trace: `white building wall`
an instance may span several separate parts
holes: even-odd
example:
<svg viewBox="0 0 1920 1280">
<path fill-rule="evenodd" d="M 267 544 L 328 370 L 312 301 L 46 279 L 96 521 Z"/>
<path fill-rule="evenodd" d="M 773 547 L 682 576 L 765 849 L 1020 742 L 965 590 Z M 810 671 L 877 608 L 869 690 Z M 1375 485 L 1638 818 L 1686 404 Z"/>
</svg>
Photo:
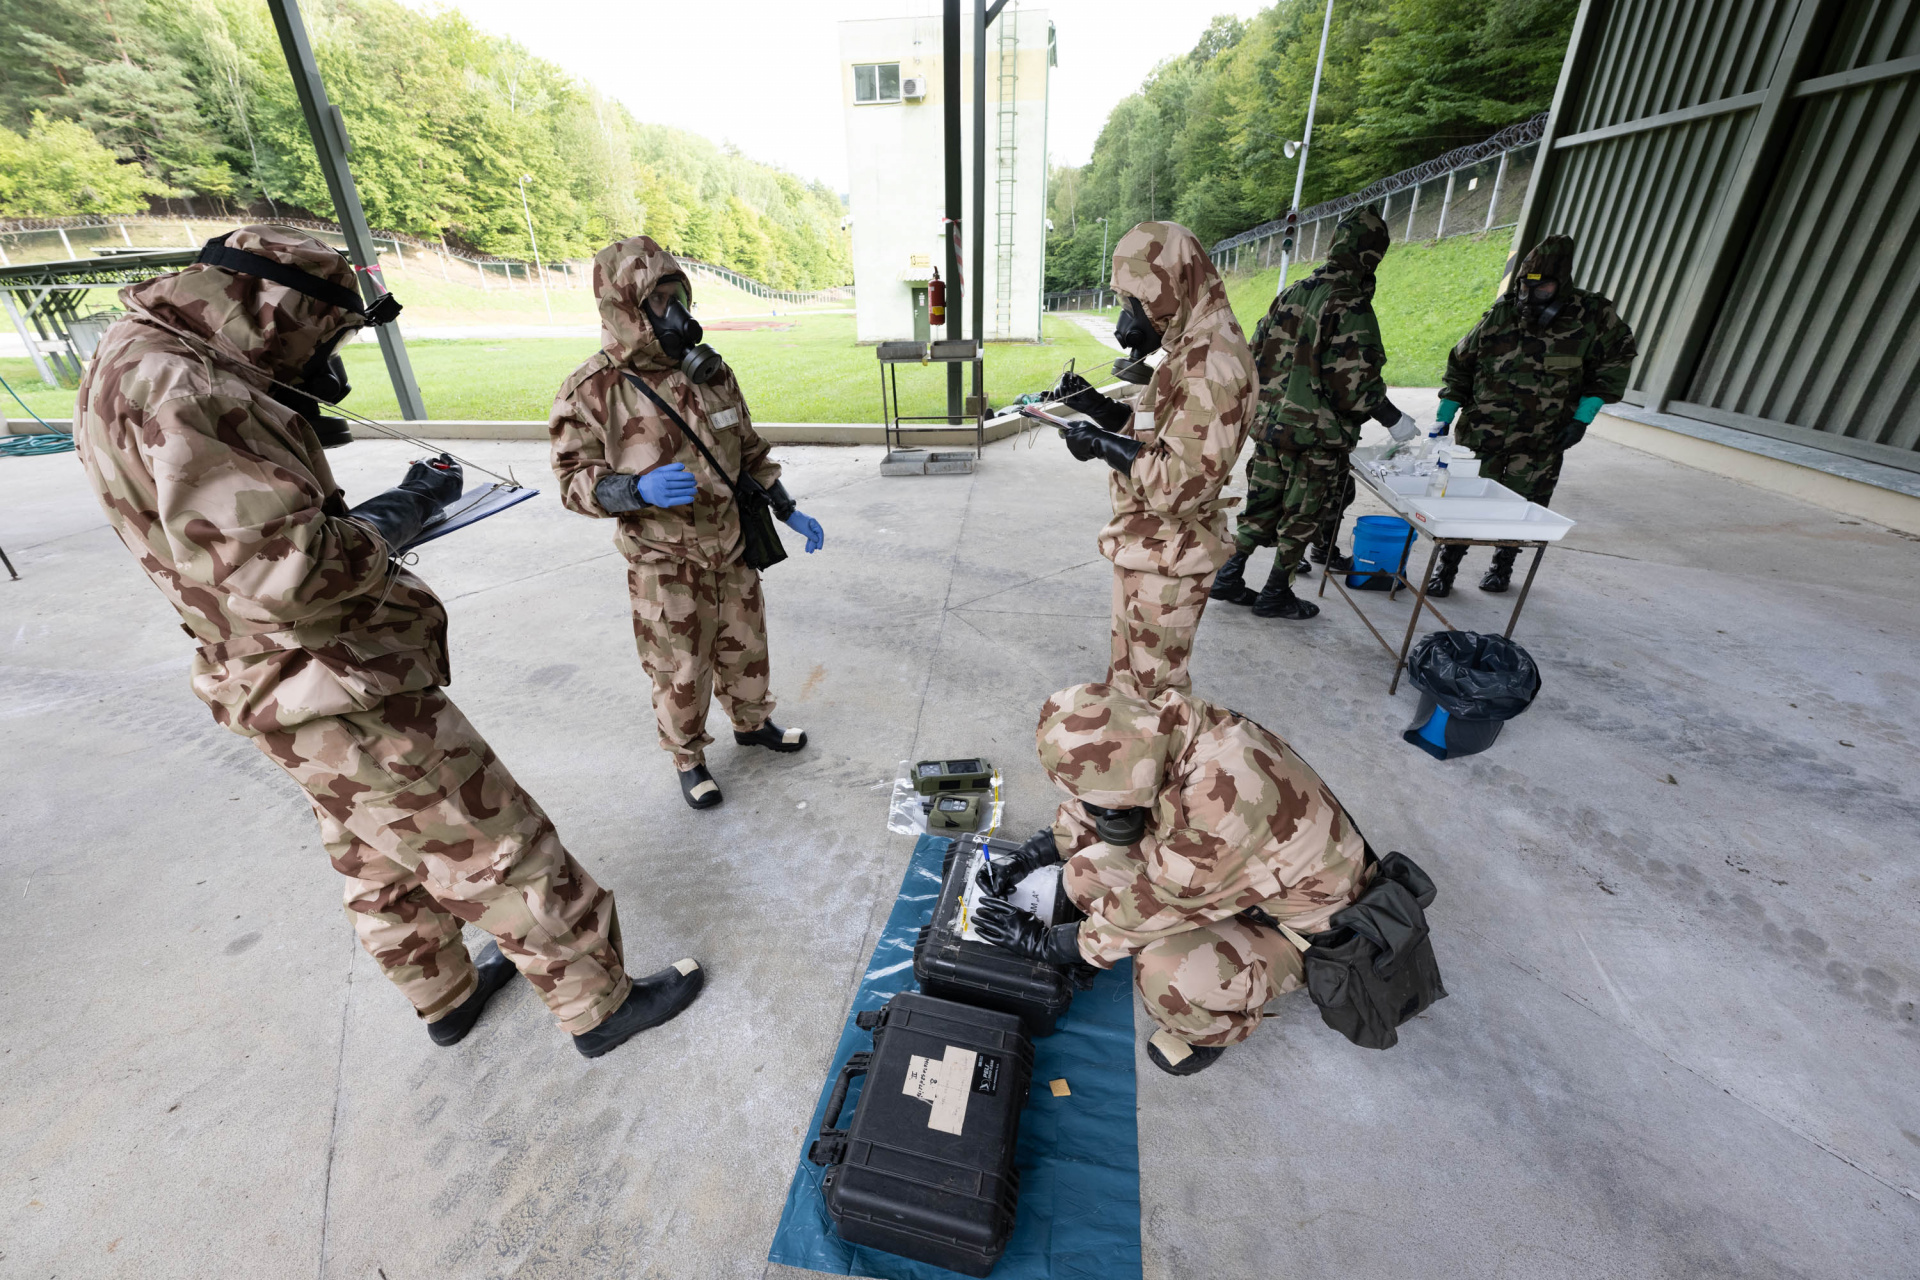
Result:
<svg viewBox="0 0 1920 1280">
<path fill-rule="evenodd" d="M 912 272 L 916 254 L 945 275 L 945 252 L 941 237 L 945 201 L 943 84 L 940 19 L 935 16 L 840 23 L 844 113 L 846 118 L 858 341 L 869 343 L 914 337 L 909 286 L 902 277 Z M 986 133 L 988 140 L 984 265 L 972 262 L 972 68 L 970 19 L 962 31 L 963 267 L 967 295 L 963 320 L 971 333 L 972 290 L 983 286 L 983 323 L 989 340 L 1039 341 L 1045 252 L 1047 105 L 1051 25 L 1045 9 L 1017 10 L 1011 3 L 987 33 Z M 1013 267 L 1006 332 L 998 330 L 997 169 L 1000 23 L 1011 21 L 1017 37 Z M 898 61 L 902 78 L 923 76 L 928 88 L 923 100 L 861 104 L 855 101 L 854 66 Z"/>
</svg>

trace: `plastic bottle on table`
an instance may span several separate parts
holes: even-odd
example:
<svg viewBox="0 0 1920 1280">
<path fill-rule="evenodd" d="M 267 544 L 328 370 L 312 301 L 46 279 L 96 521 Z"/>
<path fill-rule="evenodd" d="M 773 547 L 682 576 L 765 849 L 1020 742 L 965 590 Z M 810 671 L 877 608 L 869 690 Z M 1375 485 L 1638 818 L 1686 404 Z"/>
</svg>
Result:
<svg viewBox="0 0 1920 1280">
<path fill-rule="evenodd" d="M 1436 459 L 1433 472 L 1428 480 L 1425 497 L 1445 497 L 1449 475 L 1449 466 L 1448 451 L 1443 448 Z"/>
</svg>

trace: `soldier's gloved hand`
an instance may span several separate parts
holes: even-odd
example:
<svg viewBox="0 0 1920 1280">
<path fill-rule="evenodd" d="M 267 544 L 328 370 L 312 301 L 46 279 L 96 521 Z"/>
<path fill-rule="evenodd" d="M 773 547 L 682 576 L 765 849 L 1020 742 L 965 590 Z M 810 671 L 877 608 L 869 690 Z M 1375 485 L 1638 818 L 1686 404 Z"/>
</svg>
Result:
<svg viewBox="0 0 1920 1280">
<path fill-rule="evenodd" d="M 1410 415 L 1403 413 L 1397 421 L 1389 426 L 1390 435 L 1393 440 L 1403 444 L 1418 438 L 1422 433 L 1415 419 Z"/>
<path fill-rule="evenodd" d="M 1573 417 L 1579 423 L 1585 425 L 1591 424 L 1596 415 L 1604 406 L 1605 402 L 1601 397 L 1593 396 L 1582 397 L 1577 405 Z"/>
<path fill-rule="evenodd" d="M 696 479 L 683 464 L 675 462 L 659 467 L 636 478 L 635 491 L 642 502 L 656 507 L 673 507 L 692 503 L 697 489 Z"/>
<path fill-rule="evenodd" d="M 824 535 L 822 527 L 817 520 L 796 509 L 783 521 L 787 526 L 806 538 L 805 551 L 810 554 L 820 549 L 824 544 Z"/>
<path fill-rule="evenodd" d="M 1069 451 L 1077 460 L 1088 461 L 1097 458 L 1107 462 L 1113 469 L 1122 474 L 1130 474 L 1132 463 L 1143 447 L 1139 440 L 1084 423 L 1076 423 L 1062 430 Z"/>
<path fill-rule="evenodd" d="M 463 489 L 463 468 L 449 455 L 444 453 L 436 458 L 414 461 L 398 488 L 419 494 L 435 504 L 436 512 L 459 497 Z"/>
<path fill-rule="evenodd" d="M 1103 428 L 1117 432 L 1125 428 L 1132 416 L 1133 411 L 1131 407 L 1102 394 L 1076 373 L 1065 373 L 1054 392 L 1054 398 L 1073 410 L 1091 418 Z"/>
<path fill-rule="evenodd" d="M 1572 447 L 1580 442 L 1587 432 L 1589 425 L 1585 422 L 1576 420 L 1568 425 L 1563 431 L 1557 443 L 1559 448 L 1563 450 Z"/>
<path fill-rule="evenodd" d="M 373 528 L 385 544 L 390 554 L 397 554 L 419 534 L 424 525 L 460 494 L 463 483 L 462 468 L 450 456 L 443 454 L 439 458 L 415 462 L 399 485 L 351 509 L 348 516 Z"/>
<path fill-rule="evenodd" d="M 971 922 L 973 930 L 985 941 L 1031 959 L 1058 965 L 1075 963 L 1081 959 L 1077 939 L 1080 926 L 1079 921 L 1048 927 L 1031 913 L 1015 908 L 1001 898 L 987 897 L 976 903 Z"/>
<path fill-rule="evenodd" d="M 1438 422 L 1444 425 L 1450 425 L 1461 407 L 1460 403 L 1449 399 L 1444 398 L 1439 401 L 1436 417 Z"/>
<path fill-rule="evenodd" d="M 985 892 L 997 898 L 1004 898 L 1033 871 L 1059 863 L 1061 859 L 1052 829 L 1042 828 L 1015 851 L 997 855 L 990 852 L 987 861 L 976 874 L 976 881 Z"/>
</svg>

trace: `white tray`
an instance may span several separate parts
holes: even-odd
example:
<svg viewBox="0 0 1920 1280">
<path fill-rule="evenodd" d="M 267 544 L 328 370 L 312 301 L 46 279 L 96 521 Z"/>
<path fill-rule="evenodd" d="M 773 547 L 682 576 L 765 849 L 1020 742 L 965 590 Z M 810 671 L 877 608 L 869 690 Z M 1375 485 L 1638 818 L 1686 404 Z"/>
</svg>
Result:
<svg viewBox="0 0 1920 1280">
<path fill-rule="evenodd" d="M 1526 503 L 1519 517 L 1475 515 L 1455 511 L 1452 499 L 1406 499 L 1406 513 L 1420 531 L 1436 538 L 1557 542 L 1576 524 L 1572 520 L 1537 504 Z M 1459 500 L 1464 504 L 1475 506 L 1493 506 L 1469 500 Z M 1511 510 L 1506 504 L 1500 504 L 1502 509 Z"/>
</svg>

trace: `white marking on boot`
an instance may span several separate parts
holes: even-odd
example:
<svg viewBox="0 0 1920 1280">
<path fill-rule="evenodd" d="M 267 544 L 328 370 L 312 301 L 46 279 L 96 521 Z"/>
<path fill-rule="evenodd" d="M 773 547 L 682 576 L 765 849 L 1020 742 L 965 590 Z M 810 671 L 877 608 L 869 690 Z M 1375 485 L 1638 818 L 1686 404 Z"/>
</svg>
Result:
<svg viewBox="0 0 1920 1280">
<path fill-rule="evenodd" d="M 798 744 L 804 736 L 804 731 L 797 728 L 791 728 L 784 731 L 782 740 L 784 744 Z"/>
<path fill-rule="evenodd" d="M 1163 1029 L 1155 1033 L 1150 1039 L 1150 1044 L 1158 1049 L 1162 1057 L 1171 1065 L 1178 1065 L 1193 1054 L 1192 1046 Z"/>
<path fill-rule="evenodd" d="M 719 789 L 716 782 L 710 780 L 705 780 L 696 785 L 689 793 L 691 799 L 704 799 L 709 793 L 717 793 Z"/>
<path fill-rule="evenodd" d="M 699 963 L 692 958 L 683 958 L 673 963 L 672 967 L 684 976 L 699 969 Z"/>
</svg>

